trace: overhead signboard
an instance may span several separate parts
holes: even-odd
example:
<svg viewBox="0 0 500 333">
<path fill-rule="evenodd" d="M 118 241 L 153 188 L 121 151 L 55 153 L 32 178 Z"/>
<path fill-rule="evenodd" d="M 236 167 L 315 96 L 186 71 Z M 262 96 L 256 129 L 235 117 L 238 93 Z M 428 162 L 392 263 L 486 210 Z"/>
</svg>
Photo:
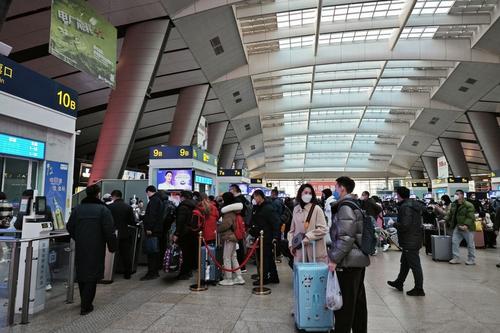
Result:
<svg viewBox="0 0 500 333">
<path fill-rule="evenodd" d="M 442 156 L 437 159 L 438 177 L 438 178 L 445 179 L 449 177 L 449 168 L 448 163 L 445 156 Z"/>
<path fill-rule="evenodd" d="M 429 186 L 429 184 L 425 182 L 412 182 L 411 185 L 411 187 L 415 188 L 416 187 L 428 188 Z"/>
<path fill-rule="evenodd" d="M 0 154 L 4 154 L 13 156 L 24 157 L 28 158 L 41 160 L 45 159 L 45 148 L 46 144 L 43 142 L 0 133 Z"/>
<path fill-rule="evenodd" d="M 271 183 L 266 183 L 266 188 L 273 188 L 273 184 Z"/>
<path fill-rule="evenodd" d="M 218 169 L 218 176 L 221 177 L 242 177 L 244 172 L 243 171 L 242 169 Z"/>
<path fill-rule="evenodd" d="M 76 118 L 78 106 L 78 96 L 77 92 L 71 89 L 37 73 L 15 62 L 10 59 L 0 55 L 0 90 L 18 97 L 49 108 L 66 114 Z"/>
<path fill-rule="evenodd" d="M 49 47 L 49 52 L 70 65 L 103 81 L 110 87 L 115 87 L 117 44 L 117 31 L 115 27 L 99 14 L 86 2 L 82 0 L 52 0 L 52 4 Z"/>
<path fill-rule="evenodd" d="M 251 180 L 251 184 L 261 184 L 263 183 L 263 179 L 261 178 L 252 178 Z"/>
<path fill-rule="evenodd" d="M 319 196 L 324 189 L 331 189 L 333 193 L 334 190 L 335 192 L 335 188 L 336 182 L 334 181 L 312 181 L 308 183 L 314 188 L 314 189 L 317 195 Z"/>
<path fill-rule="evenodd" d="M 197 147 L 187 146 L 156 146 L 150 148 L 150 159 L 194 159 L 213 166 L 217 166 L 217 157 Z"/>
<path fill-rule="evenodd" d="M 448 177 L 447 179 L 448 183 L 468 183 L 469 181 L 469 179 L 464 177 Z"/>
<path fill-rule="evenodd" d="M 195 175 L 195 183 L 203 184 L 208 185 L 213 185 L 213 179 L 211 178 L 198 175 Z"/>
</svg>

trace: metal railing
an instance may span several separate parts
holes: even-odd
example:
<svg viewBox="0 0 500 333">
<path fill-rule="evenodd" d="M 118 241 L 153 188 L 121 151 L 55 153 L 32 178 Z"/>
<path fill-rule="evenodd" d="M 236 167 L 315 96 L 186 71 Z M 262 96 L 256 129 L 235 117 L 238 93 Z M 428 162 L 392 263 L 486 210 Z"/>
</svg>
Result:
<svg viewBox="0 0 500 333">
<path fill-rule="evenodd" d="M 11 260 L 9 270 L 8 302 L 7 317 L 7 322 L 9 326 L 13 326 L 15 317 L 17 288 L 20 262 L 21 246 L 22 243 L 27 243 L 24 281 L 22 298 L 21 319 L 21 324 L 27 324 L 29 321 L 29 308 L 31 285 L 31 281 L 33 261 L 39 258 L 33 258 L 33 242 L 59 238 L 68 237 L 70 233 L 64 232 L 53 232 L 47 236 L 32 238 L 14 238 L 10 239 L 2 238 L 0 242 L 8 243 L 12 243 Z M 69 271 L 67 283 L 66 299 L 66 303 L 73 303 L 74 297 L 75 263 L 75 243 L 71 238 L 70 242 L 69 267 Z M 12 234 L 12 231 L 0 232 L 0 235 L 5 234 Z"/>
</svg>

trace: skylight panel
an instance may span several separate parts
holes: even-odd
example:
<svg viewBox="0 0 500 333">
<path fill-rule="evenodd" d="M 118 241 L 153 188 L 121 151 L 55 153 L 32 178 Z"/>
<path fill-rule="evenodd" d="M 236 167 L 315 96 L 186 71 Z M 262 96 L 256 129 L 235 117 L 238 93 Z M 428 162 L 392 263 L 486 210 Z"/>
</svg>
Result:
<svg viewBox="0 0 500 333">
<path fill-rule="evenodd" d="M 283 92 L 283 97 L 299 96 L 304 95 L 309 95 L 310 91 L 311 90 L 300 90 L 302 91 L 297 91 Z"/>
<path fill-rule="evenodd" d="M 412 15 L 425 15 L 444 14 L 448 14 L 455 3 L 455 1 L 445 0 L 418 0 L 412 12 Z"/>
<path fill-rule="evenodd" d="M 334 22 L 364 19 L 369 19 L 377 17 L 399 16 L 404 5 L 404 0 L 393 0 L 391 1 L 378 1 L 345 5 L 331 6 L 324 7 L 322 11 L 321 22 Z"/>
<path fill-rule="evenodd" d="M 290 38 L 280 39 L 279 42 L 279 48 L 282 49 L 291 48 L 295 48 L 308 47 L 313 45 L 314 41 L 314 35 L 309 35 L 311 36 L 306 36 Z"/>
<path fill-rule="evenodd" d="M 416 39 L 429 38 L 433 38 L 435 34 L 439 27 L 435 26 L 430 26 L 428 27 L 410 27 L 404 28 L 400 36 L 400 39 Z"/>
<path fill-rule="evenodd" d="M 350 93 L 356 93 L 365 92 L 370 90 L 370 87 L 348 87 L 344 88 L 333 88 L 319 89 L 315 89 L 313 93 L 316 94 L 329 94 Z"/>
<path fill-rule="evenodd" d="M 374 41 L 386 39 L 389 39 L 393 29 L 374 29 L 370 30 L 362 30 L 345 32 L 325 34 L 321 34 L 319 37 L 319 44 L 329 44 L 350 43 L 355 42 Z"/>
<path fill-rule="evenodd" d="M 377 86 L 376 89 L 377 91 L 381 91 L 396 92 L 401 91 L 402 87 L 403 86 Z"/>
<path fill-rule="evenodd" d="M 316 9 L 305 9 L 307 10 L 302 10 L 286 12 L 278 13 L 276 15 L 277 23 L 279 28 L 284 28 L 301 26 L 315 23 L 316 17 Z"/>
</svg>

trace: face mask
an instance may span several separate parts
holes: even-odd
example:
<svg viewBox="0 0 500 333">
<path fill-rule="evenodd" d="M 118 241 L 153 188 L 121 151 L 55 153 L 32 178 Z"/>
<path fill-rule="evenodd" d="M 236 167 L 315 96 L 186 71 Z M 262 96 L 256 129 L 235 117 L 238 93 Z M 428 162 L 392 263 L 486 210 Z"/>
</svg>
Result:
<svg viewBox="0 0 500 333">
<path fill-rule="evenodd" d="M 253 206 L 257 205 L 257 201 L 254 199 L 252 199 L 252 205 L 255 205 Z"/>
<path fill-rule="evenodd" d="M 338 201 L 340 197 L 339 193 L 336 191 L 334 192 L 333 193 L 333 197 L 336 198 L 334 199 Z"/>
<path fill-rule="evenodd" d="M 459 196 L 455 194 L 454 196 L 454 200 L 458 200 L 459 198 Z"/>
<path fill-rule="evenodd" d="M 310 194 L 303 194 L 302 197 L 302 201 L 306 203 L 310 203 L 312 199 L 312 195 Z"/>
</svg>

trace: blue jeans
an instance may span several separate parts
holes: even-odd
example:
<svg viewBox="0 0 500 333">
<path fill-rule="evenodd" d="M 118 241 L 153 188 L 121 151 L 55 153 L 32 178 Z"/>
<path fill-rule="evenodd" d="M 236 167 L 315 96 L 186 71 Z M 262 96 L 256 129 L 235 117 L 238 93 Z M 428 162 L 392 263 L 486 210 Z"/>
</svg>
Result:
<svg viewBox="0 0 500 333">
<path fill-rule="evenodd" d="M 462 239 L 466 240 L 468 251 L 468 260 L 475 261 L 475 249 L 474 236 L 474 232 L 467 231 L 463 231 L 456 227 L 453 232 L 452 239 L 452 251 L 454 259 L 460 259 L 460 253 L 459 249 Z"/>
</svg>

